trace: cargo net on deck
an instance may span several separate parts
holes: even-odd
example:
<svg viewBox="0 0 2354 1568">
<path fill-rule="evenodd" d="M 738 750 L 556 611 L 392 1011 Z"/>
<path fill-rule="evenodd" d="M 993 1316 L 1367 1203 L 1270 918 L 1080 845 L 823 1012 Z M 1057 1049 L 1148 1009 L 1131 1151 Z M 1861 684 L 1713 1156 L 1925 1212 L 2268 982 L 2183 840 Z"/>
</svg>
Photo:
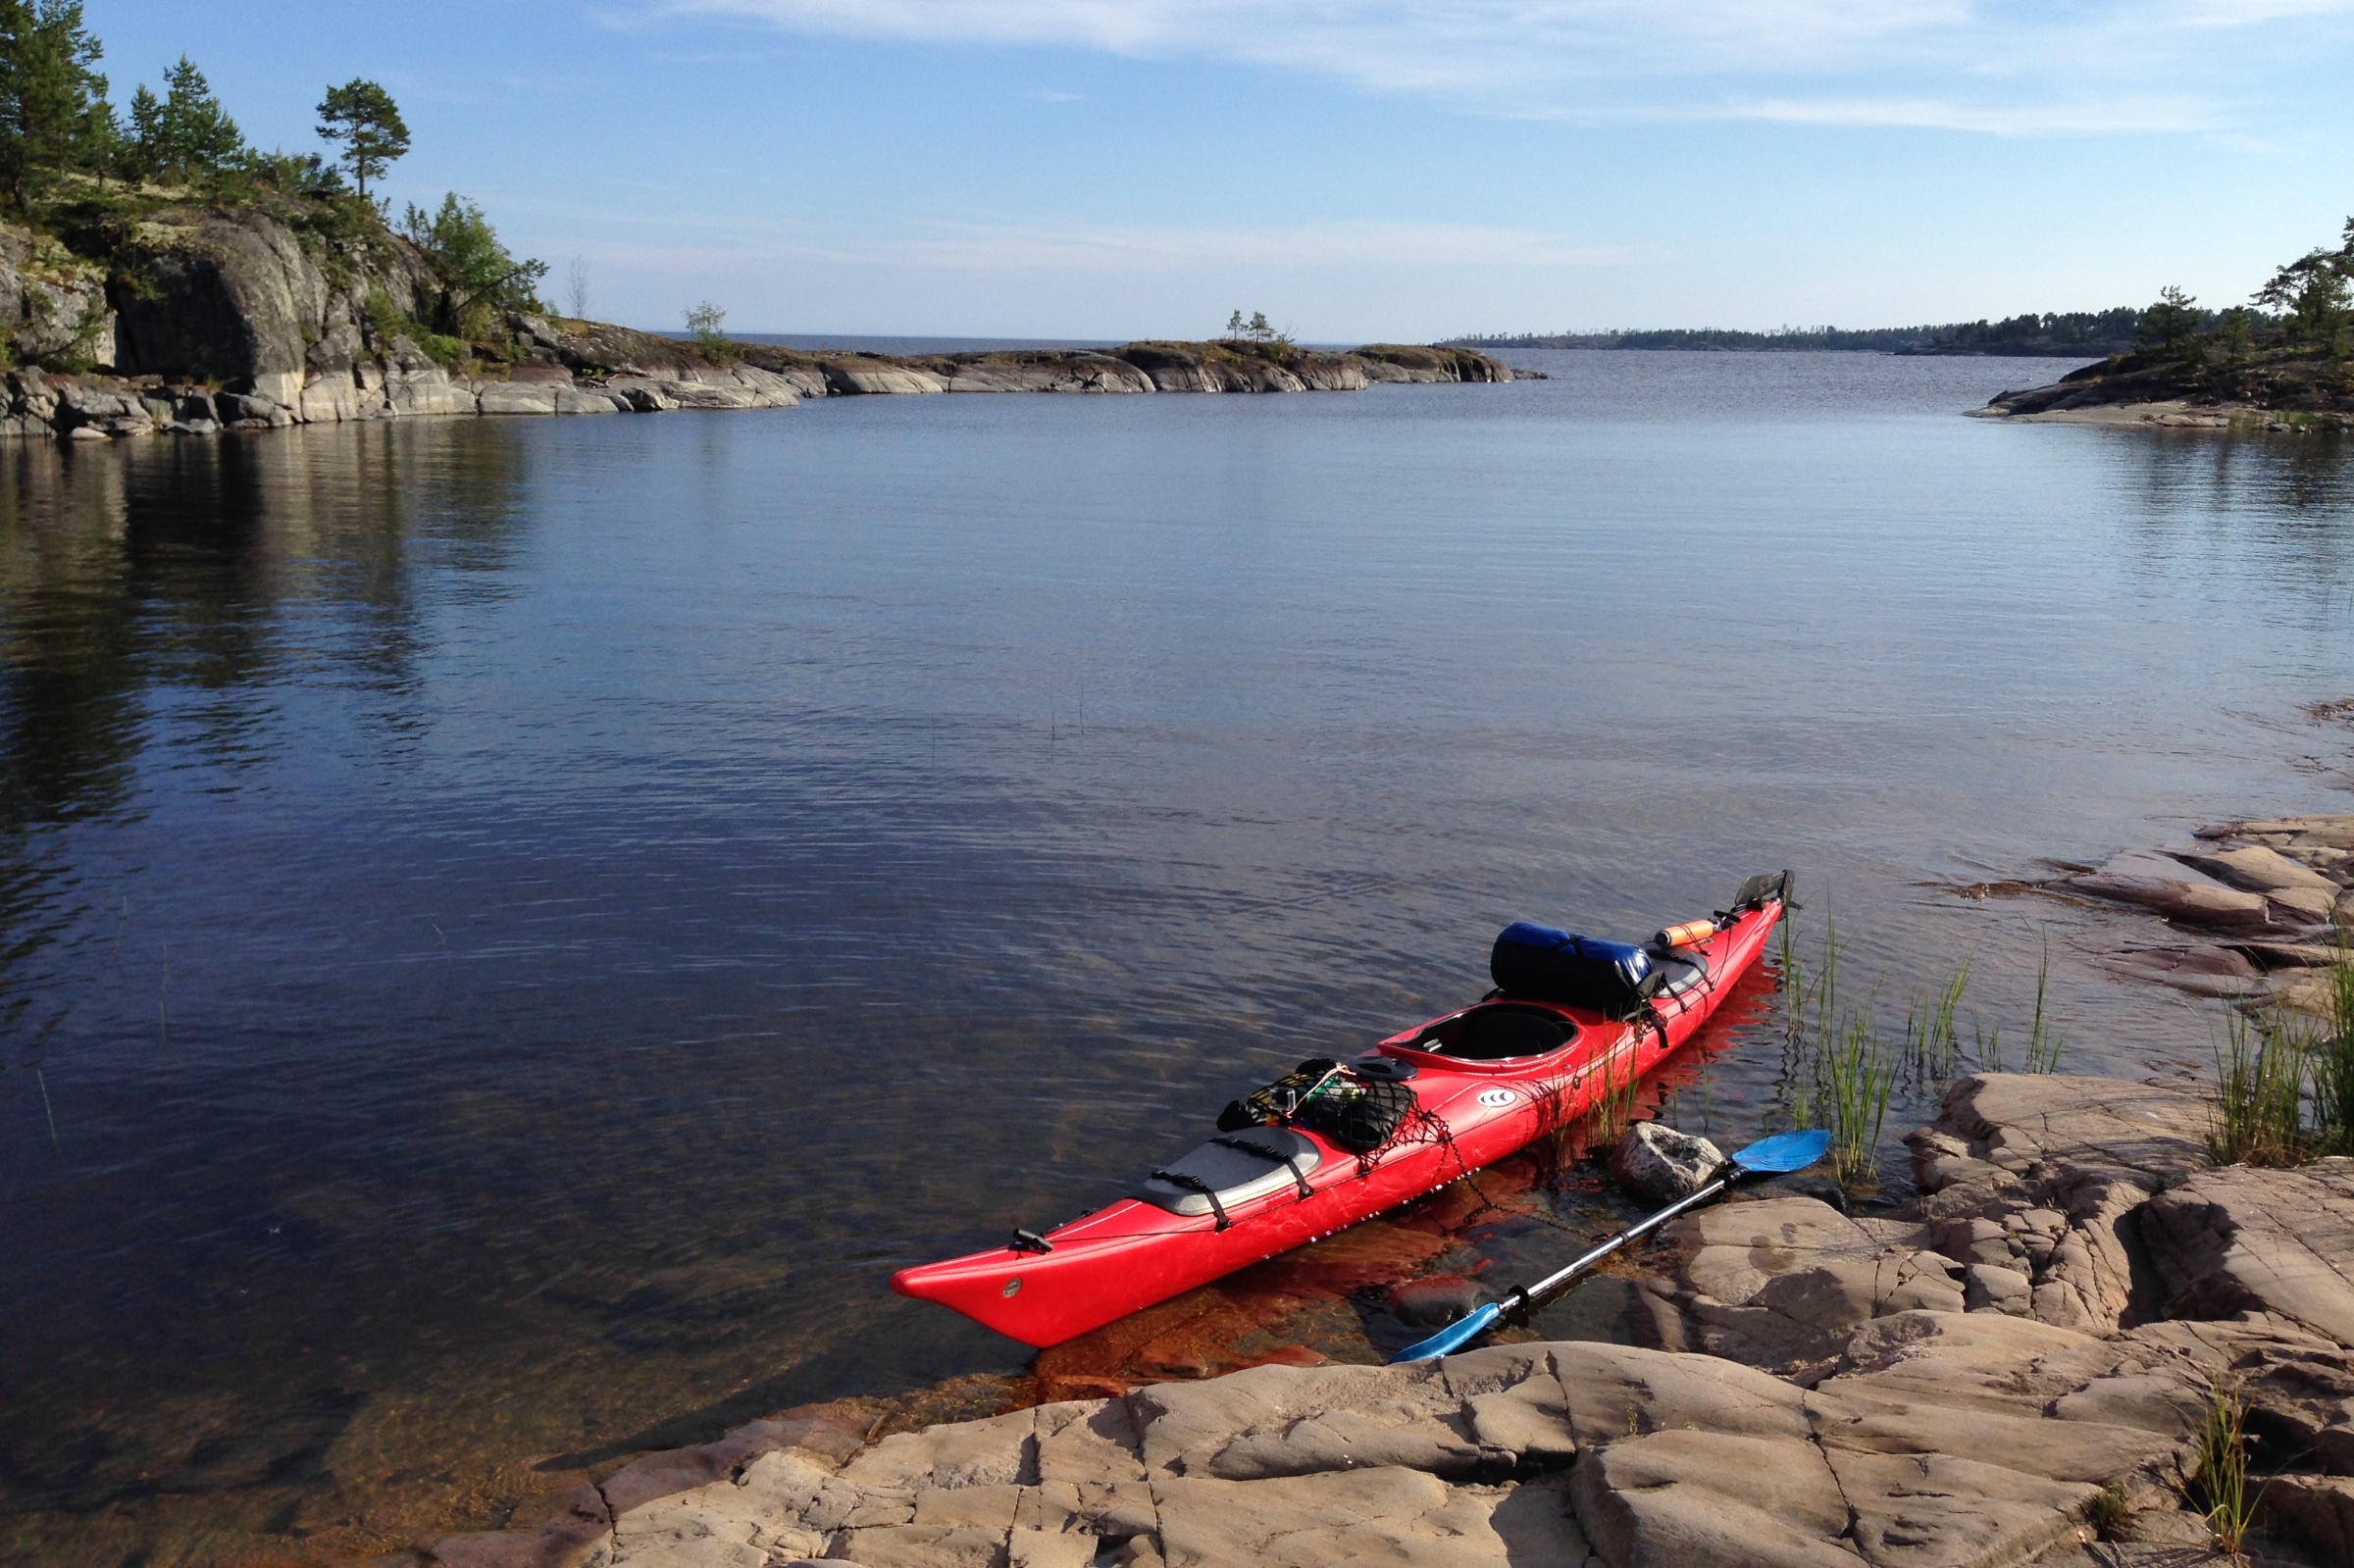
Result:
<svg viewBox="0 0 2354 1568">
<path fill-rule="evenodd" d="M 1393 1149 L 1427 1143 L 1443 1145 L 1467 1175 L 1470 1169 L 1456 1150 L 1448 1124 L 1421 1106 L 1411 1087 L 1380 1057 L 1344 1064 L 1328 1057 L 1305 1060 L 1291 1073 L 1242 1099 L 1230 1102 L 1217 1120 L 1220 1131 L 1230 1133 L 1266 1125 L 1305 1127 L 1356 1158 L 1360 1176 L 1368 1173 Z"/>
</svg>

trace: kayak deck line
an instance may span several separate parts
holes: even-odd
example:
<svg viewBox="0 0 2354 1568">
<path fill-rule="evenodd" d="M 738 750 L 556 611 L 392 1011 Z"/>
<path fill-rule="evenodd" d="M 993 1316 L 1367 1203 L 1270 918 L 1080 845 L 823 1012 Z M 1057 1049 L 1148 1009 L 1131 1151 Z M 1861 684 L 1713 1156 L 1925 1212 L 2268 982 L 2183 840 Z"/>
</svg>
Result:
<svg viewBox="0 0 2354 1568">
<path fill-rule="evenodd" d="M 1508 988 L 1384 1039 L 1353 1064 L 1315 1062 L 1219 1118 L 1226 1133 L 1156 1168 L 1142 1189 L 1042 1234 L 1018 1231 L 1003 1246 L 898 1271 L 890 1282 L 897 1293 L 936 1302 L 1032 1346 L 1049 1346 L 1291 1248 L 1310 1243 L 1448 1186 L 1584 1117 L 1607 1096 L 1626 1092 L 1695 1037 L 1734 983 L 1756 963 L 1787 901 L 1787 876 L 1751 879 L 1709 937 L 1659 950 L 1630 1005 L 1610 1011 Z M 1624 955 L 1650 951 L 1516 925 L 1498 942 L 1498 978 L 1530 974 L 1526 950 L 1506 954 L 1507 940 L 1563 939 L 1537 957 L 1570 977 L 1601 972 L 1605 993 L 1643 964 Z M 1319 1119 L 1314 1105 L 1271 1090 L 1311 1082 L 1362 1097 L 1359 1108 L 1404 1105 L 1372 1146 L 1350 1146 L 1355 1124 Z M 1232 1121 L 1274 1104 L 1280 1138 Z"/>
</svg>

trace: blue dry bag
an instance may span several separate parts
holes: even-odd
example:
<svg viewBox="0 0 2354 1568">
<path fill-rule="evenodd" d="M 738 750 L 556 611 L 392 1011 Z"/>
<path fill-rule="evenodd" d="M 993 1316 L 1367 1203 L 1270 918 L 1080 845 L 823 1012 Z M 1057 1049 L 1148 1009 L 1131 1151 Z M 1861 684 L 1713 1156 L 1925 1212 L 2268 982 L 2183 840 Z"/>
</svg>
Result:
<svg viewBox="0 0 2354 1568">
<path fill-rule="evenodd" d="M 1623 1017 L 1637 1010 L 1661 986 L 1665 976 L 1654 966 L 1650 953 L 1641 946 L 1580 936 L 1528 922 L 1516 922 L 1500 934 L 1491 955 L 1491 975 L 1506 995 L 1587 1008 L 1610 1017 Z"/>
</svg>

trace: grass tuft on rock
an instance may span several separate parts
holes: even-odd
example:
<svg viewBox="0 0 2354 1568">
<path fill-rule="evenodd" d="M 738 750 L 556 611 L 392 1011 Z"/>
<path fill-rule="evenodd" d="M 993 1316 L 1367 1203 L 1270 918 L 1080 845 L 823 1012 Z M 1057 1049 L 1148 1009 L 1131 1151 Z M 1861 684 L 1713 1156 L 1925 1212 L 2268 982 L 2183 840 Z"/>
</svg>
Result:
<svg viewBox="0 0 2354 1568">
<path fill-rule="evenodd" d="M 2302 1101 L 2310 1051 L 2299 1023 L 2276 1007 L 2256 1016 L 2235 1012 L 2228 1016 L 2225 1038 L 2217 1048 L 2218 1085 L 2215 1118 L 2207 1138 L 2208 1151 L 2219 1165 L 2293 1166 L 2304 1161 L 2312 1141 L 2303 1126 Z"/>
<path fill-rule="evenodd" d="M 2005 1071 L 2002 1028 L 1971 1016 L 1972 1047 L 1961 1044 L 1961 1013 L 1976 969 L 1976 956 L 1968 956 L 1944 982 L 1915 993 L 1898 1032 L 1881 1028 L 1877 986 L 1857 1006 L 1842 1001 L 1839 986 L 1843 957 L 1835 917 L 1826 912 L 1822 939 L 1813 957 L 1803 949 L 1792 921 L 1784 921 L 1778 956 L 1784 1033 L 1783 1102 L 1791 1126 L 1820 1125 L 1831 1131 L 1834 1169 L 1843 1187 L 1857 1195 L 1877 1187 L 1877 1151 L 1888 1108 L 1901 1083 L 1909 1096 L 1929 1092 L 1967 1072 Z M 2053 1021 L 2050 1003 L 2050 954 L 2046 940 L 2039 967 L 2032 1019 L 2027 1032 L 2025 1071 L 2057 1073 L 2066 1042 Z"/>
<path fill-rule="evenodd" d="M 2324 1037 L 2311 1048 L 2310 1071 L 2321 1153 L 2354 1155 L 2354 948 L 2349 947 L 2346 934 L 2341 932 L 2335 961 L 2328 967 Z"/>
<path fill-rule="evenodd" d="M 2247 1402 L 2243 1391 L 2231 1384 L 2219 1382 L 2196 1441 L 2196 1485 L 2198 1499 L 2205 1504 L 2204 1516 L 2220 1550 L 2237 1558 L 2253 1522 L 2263 1487 L 2249 1492 L 2245 1427 Z"/>
</svg>

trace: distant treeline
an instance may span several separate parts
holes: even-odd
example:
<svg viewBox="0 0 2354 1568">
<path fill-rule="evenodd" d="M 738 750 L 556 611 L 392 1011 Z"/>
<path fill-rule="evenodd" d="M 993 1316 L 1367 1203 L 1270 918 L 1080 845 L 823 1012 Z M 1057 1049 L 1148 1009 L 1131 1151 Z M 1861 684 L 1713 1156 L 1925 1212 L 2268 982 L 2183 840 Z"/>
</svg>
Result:
<svg viewBox="0 0 2354 1568">
<path fill-rule="evenodd" d="M 1617 330 L 1604 332 L 1469 336 L 1450 340 L 1467 347 L 1780 352 L 1841 351 L 1909 354 L 2007 355 L 2099 358 L 2131 347 L 2145 313 L 2127 306 L 2101 312 L 2030 313 L 2004 320 L 1867 329 L 1844 329 L 1830 327 L 1788 328 L 1766 332 L 1714 329 Z"/>
</svg>

